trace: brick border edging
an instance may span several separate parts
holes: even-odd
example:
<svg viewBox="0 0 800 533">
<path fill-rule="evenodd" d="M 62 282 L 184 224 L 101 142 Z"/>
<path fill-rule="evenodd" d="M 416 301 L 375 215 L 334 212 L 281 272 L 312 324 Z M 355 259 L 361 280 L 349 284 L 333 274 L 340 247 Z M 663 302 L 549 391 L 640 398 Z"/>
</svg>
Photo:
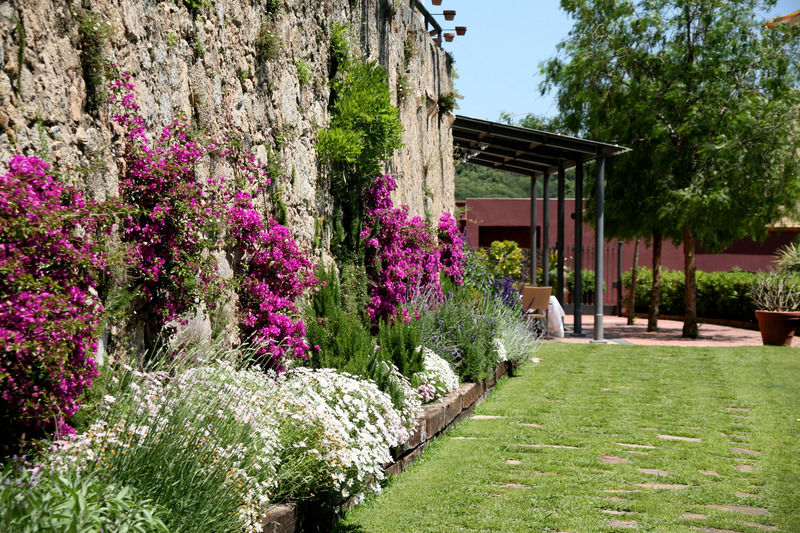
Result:
<svg viewBox="0 0 800 533">
<path fill-rule="evenodd" d="M 440 401 L 427 404 L 422 415 L 418 420 L 415 432 L 403 447 L 392 450 L 394 461 L 383 468 L 388 477 L 402 473 L 418 458 L 432 439 L 445 432 L 463 418 L 471 416 L 474 407 L 483 400 L 503 376 L 510 376 L 513 369 L 512 362 L 504 361 L 495 367 L 495 372 L 482 382 L 462 384 L 459 388 L 445 396 Z M 303 530 L 298 528 L 301 522 L 296 503 L 276 505 L 262 517 L 263 533 L 298 533 Z M 341 508 L 346 509 L 353 507 L 346 502 Z"/>
</svg>

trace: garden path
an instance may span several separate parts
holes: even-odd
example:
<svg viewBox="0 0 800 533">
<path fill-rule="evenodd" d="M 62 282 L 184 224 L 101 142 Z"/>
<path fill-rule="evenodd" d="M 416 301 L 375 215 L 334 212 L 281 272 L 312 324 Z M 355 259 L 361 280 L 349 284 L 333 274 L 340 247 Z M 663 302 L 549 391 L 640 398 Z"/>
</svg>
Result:
<svg viewBox="0 0 800 533">
<path fill-rule="evenodd" d="M 501 382 L 491 397 L 477 408 L 477 416 L 454 427 L 448 436 L 438 440 L 408 472 L 393 479 L 384 494 L 351 511 L 338 530 L 342 532 L 433 532 L 468 531 L 529 532 L 607 532 L 640 531 L 733 533 L 758 533 L 762 531 L 800 531 L 800 488 L 800 388 L 800 361 L 791 349 L 768 347 L 713 348 L 664 346 L 578 345 L 564 342 L 546 342 L 536 355 L 542 363 L 522 366 L 520 376 Z"/>
<path fill-rule="evenodd" d="M 604 337 L 608 343 L 659 346 L 730 347 L 737 346 L 762 346 L 760 331 L 713 324 L 701 323 L 699 327 L 699 336 L 695 339 L 682 338 L 682 321 L 659 319 L 658 324 L 660 329 L 656 332 L 647 332 L 647 318 L 636 318 L 634 325 L 627 325 L 627 318 L 607 315 L 603 317 L 604 327 Z M 582 325 L 584 336 L 576 337 L 571 335 L 574 323 L 572 315 L 566 315 L 565 320 L 566 337 L 560 338 L 552 338 L 552 341 L 572 343 L 591 343 L 593 332 L 593 316 L 583 316 Z M 800 346 L 800 338 L 794 337 L 793 346 Z"/>
</svg>

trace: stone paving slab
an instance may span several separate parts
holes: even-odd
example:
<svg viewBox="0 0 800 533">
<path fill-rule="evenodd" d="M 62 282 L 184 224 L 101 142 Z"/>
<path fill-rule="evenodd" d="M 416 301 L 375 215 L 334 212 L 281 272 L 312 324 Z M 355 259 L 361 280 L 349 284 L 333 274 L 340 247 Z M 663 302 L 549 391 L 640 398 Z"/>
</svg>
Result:
<svg viewBox="0 0 800 533">
<path fill-rule="evenodd" d="M 707 505 L 704 507 L 719 510 L 739 513 L 747 515 L 761 516 L 765 516 L 769 515 L 768 509 L 757 507 L 734 505 Z"/>
<path fill-rule="evenodd" d="M 688 437 L 671 435 L 659 434 L 657 437 L 664 440 L 680 441 L 684 442 L 688 442 L 699 443 L 703 441 L 700 438 Z"/>
</svg>

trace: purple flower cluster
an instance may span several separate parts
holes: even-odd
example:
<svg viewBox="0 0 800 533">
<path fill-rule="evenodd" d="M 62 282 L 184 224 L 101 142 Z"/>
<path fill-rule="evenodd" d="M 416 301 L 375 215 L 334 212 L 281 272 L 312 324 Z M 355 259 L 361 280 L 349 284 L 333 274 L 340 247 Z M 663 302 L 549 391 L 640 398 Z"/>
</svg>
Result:
<svg viewBox="0 0 800 533">
<path fill-rule="evenodd" d="M 438 224 L 438 233 L 440 253 L 440 261 L 445 273 L 458 285 L 463 284 L 463 267 L 464 251 L 463 237 L 458 228 L 456 221 L 449 212 L 444 212 L 440 218 Z"/>
<path fill-rule="evenodd" d="M 233 241 L 228 243 L 238 254 L 236 287 L 242 333 L 259 346 L 260 364 L 281 370 L 283 361 L 289 356 L 306 357 L 305 324 L 294 318 L 298 313 L 295 302 L 302 293 L 317 282 L 310 262 L 286 228 L 271 219 L 266 220 L 253 208 L 251 195 L 235 191 L 248 184 L 269 185 L 270 179 L 251 153 L 241 150 L 225 140 L 204 144 L 194 141 L 186 124 L 176 121 L 164 129 L 154 143 L 150 143 L 133 97 L 134 87 L 128 75 L 112 82 L 111 102 L 119 105 L 121 112 L 113 119 L 127 130 L 126 173 L 120 189 L 135 210 L 123 223 L 124 239 L 131 244 L 132 264 L 140 274 L 138 282 L 147 309 L 156 312 L 161 327 L 195 309 L 202 298 L 210 309 L 225 286 L 217 271 L 217 265 L 207 250 L 226 246 L 219 238 L 222 221 L 227 221 Z M 229 163 L 236 174 L 232 181 L 220 176 L 201 181 L 195 170 L 200 160 L 212 155 Z"/>
<path fill-rule="evenodd" d="M 78 192 L 58 182 L 48 174 L 49 165 L 34 157 L 30 158 L 16 155 L 7 164 L 8 172 L 0 178 L 0 355 L 0 421 L 4 424 L 2 441 L 13 443 L 23 432 L 35 437 L 45 432 L 71 433 L 73 429 L 64 422 L 77 410 L 79 396 L 97 374 L 93 354 L 96 349 L 95 331 L 102 309 L 96 291 L 95 273 L 105 269 L 105 257 L 94 238 L 95 233 L 108 222 L 95 204 L 87 204 Z"/>
<path fill-rule="evenodd" d="M 395 208 L 389 195 L 395 186 L 395 179 L 388 174 L 376 179 L 366 193 L 366 214 L 365 227 L 361 234 L 365 247 L 365 264 L 369 281 L 369 295 L 368 312 L 374 324 L 383 319 L 392 321 L 399 310 L 407 320 L 408 314 L 401 306 L 423 288 L 431 290 L 434 298 L 441 298 L 441 288 L 439 283 L 440 255 L 433 233 L 425 222 L 419 217 L 408 218 L 408 207 Z"/>
<path fill-rule="evenodd" d="M 257 345 L 260 365 L 282 371 L 284 361 L 290 356 L 306 358 L 309 347 L 305 339 L 305 324 L 300 320 L 294 320 L 298 313 L 295 302 L 307 289 L 319 282 L 313 274 L 313 266 L 291 235 L 288 229 L 270 218 L 266 221 L 253 207 L 250 195 L 246 193 L 238 193 L 228 213 L 228 220 L 242 256 L 241 265 L 241 280 L 237 287 L 241 332 Z"/>
<path fill-rule="evenodd" d="M 215 142 L 205 145 L 189 139 L 187 124 L 175 120 L 152 142 L 147 138 L 144 123 L 133 97 L 134 86 L 125 73 L 124 80 L 119 79 L 112 81 L 110 102 L 119 104 L 121 112 L 113 117 L 114 121 L 126 128 L 125 173 L 120 182 L 120 192 L 132 209 L 122 222 L 123 241 L 129 244 L 129 261 L 138 276 L 136 283 L 141 293 L 141 305 L 155 315 L 159 328 L 195 309 L 201 299 L 211 307 L 222 288 L 215 271 L 215 263 L 204 251 L 217 244 L 210 238 L 217 232 L 221 211 L 217 200 L 207 194 L 203 183 L 196 172 L 196 166 L 201 159 L 211 154 L 225 155 Z"/>
</svg>

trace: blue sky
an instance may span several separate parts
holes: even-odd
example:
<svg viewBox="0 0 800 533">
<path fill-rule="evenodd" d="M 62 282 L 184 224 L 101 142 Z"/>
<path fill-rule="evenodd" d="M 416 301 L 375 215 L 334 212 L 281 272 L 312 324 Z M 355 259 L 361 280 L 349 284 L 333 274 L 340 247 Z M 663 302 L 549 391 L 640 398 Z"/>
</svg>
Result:
<svg viewBox="0 0 800 533">
<path fill-rule="evenodd" d="M 556 44 L 566 37 L 571 27 L 571 21 L 561 9 L 559 0 L 444 0 L 441 6 L 432 6 L 430 0 L 424 0 L 425 5 L 432 14 L 441 13 L 443 9 L 455 9 L 457 14 L 454 22 L 444 22 L 442 17 L 436 16 L 445 29 L 459 25 L 468 26 L 467 34 L 442 45 L 455 57 L 455 67 L 459 78 L 455 80 L 456 89 L 464 98 L 459 101 L 458 114 L 489 120 L 497 120 L 503 111 L 520 116 L 530 113 L 548 116 L 556 115 L 558 111 L 552 94 L 541 96 L 538 88 L 542 78 L 539 73 L 539 64 L 556 54 Z M 787 14 L 800 8 L 800 0 L 779 0 L 775 8 L 766 15 L 772 17 Z"/>
</svg>

